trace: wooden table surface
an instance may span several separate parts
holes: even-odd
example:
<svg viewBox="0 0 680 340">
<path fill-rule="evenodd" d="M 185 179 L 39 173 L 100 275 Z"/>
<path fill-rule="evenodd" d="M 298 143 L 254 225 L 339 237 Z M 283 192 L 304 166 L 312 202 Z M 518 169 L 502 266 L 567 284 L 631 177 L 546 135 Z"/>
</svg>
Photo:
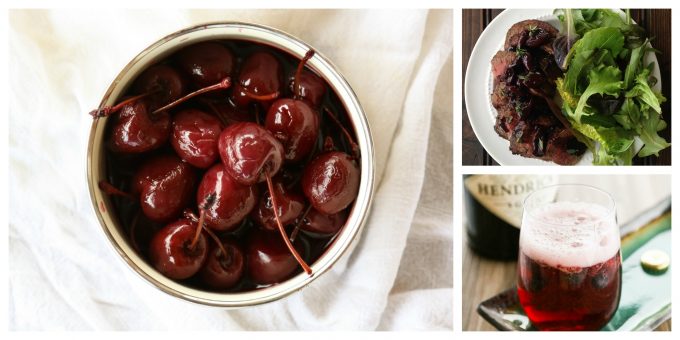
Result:
<svg viewBox="0 0 680 340">
<path fill-rule="evenodd" d="M 462 285 L 462 295 L 463 299 L 462 304 L 462 323 L 463 331 L 493 331 L 497 329 L 482 318 L 476 311 L 478 305 L 483 301 L 515 285 L 517 276 L 516 269 L 516 261 L 511 261 L 507 262 L 490 260 L 478 256 L 470 250 L 465 243 L 465 230 L 463 233 L 463 261 L 462 268 L 463 272 Z M 671 320 L 669 319 L 658 327 L 655 331 L 671 331 Z"/>
<path fill-rule="evenodd" d="M 671 9 L 637 9 L 630 12 L 636 22 L 646 29 L 649 35 L 653 37 L 652 46 L 662 52 L 657 54 L 661 72 L 662 93 L 668 99 L 662 106 L 663 116 L 669 127 L 659 134 L 667 140 L 671 141 L 670 136 L 671 62 Z M 465 75 L 470 55 L 482 31 L 502 10 L 498 9 L 463 9 L 462 28 L 463 75 Z M 477 139 L 469 123 L 465 102 L 463 102 L 463 122 L 462 161 L 463 165 L 499 165 L 496 161 L 487 153 Z M 671 165 L 671 155 L 670 147 L 660 152 L 659 157 L 652 156 L 643 158 L 634 158 L 634 165 Z"/>
</svg>

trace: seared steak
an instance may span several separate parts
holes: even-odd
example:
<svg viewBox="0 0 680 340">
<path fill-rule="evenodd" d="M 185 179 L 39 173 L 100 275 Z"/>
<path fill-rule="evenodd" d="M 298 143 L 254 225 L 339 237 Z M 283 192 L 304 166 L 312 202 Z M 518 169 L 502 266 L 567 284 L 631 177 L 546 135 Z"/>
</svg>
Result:
<svg viewBox="0 0 680 340">
<path fill-rule="evenodd" d="M 508 50 L 511 48 L 523 48 L 528 47 L 535 48 L 539 48 L 544 45 L 552 49 L 552 42 L 558 35 L 559 31 L 551 25 L 545 22 L 538 20 L 524 20 L 513 25 L 507 32 L 504 49 Z"/>
<path fill-rule="evenodd" d="M 554 62 L 552 44 L 559 31 L 547 23 L 536 20 L 526 20 L 513 25 L 507 33 L 504 51 L 497 52 L 491 60 L 493 83 L 493 90 L 491 94 L 491 103 L 497 111 L 495 130 L 502 138 L 509 140 L 511 153 L 551 161 L 558 164 L 567 165 L 576 163 L 585 150 L 585 146 L 576 139 L 569 127 L 564 125 L 556 115 L 562 112 L 553 112 L 547 102 L 555 93 L 555 79 L 561 76 L 562 72 Z"/>
</svg>

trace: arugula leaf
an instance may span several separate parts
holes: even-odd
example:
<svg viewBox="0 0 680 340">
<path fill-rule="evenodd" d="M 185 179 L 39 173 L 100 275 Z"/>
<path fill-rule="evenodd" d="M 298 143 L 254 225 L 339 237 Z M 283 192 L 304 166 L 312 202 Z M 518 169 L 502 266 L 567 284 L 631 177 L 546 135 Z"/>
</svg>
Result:
<svg viewBox="0 0 680 340">
<path fill-rule="evenodd" d="M 577 87 L 581 79 L 581 75 L 586 73 L 593 65 L 595 51 L 602 50 L 608 50 L 612 58 L 616 58 L 623 48 L 624 38 L 620 30 L 616 28 L 608 27 L 604 27 L 591 30 L 575 43 L 570 51 L 566 62 L 568 69 L 564 77 L 565 85 L 568 90 L 574 94 L 580 94 Z M 602 58 L 602 54 L 598 54 L 599 57 Z"/>
<path fill-rule="evenodd" d="M 630 24 L 626 20 L 622 19 L 619 14 L 608 9 L 571 9 L 575 30 L 580 35 L 582 35 L 588 31 L 600 27 L 609 27 L 624 28 Z M 566 15 L 568 10 L 560 10 L 564 15 L 558 15 L 558 18 L 562 21 L 566 20 Z"/>
<path fill-rule="evenodd" d="M 598 22 L 596 27 L 613 27 L 622 29 L 629 25 L 624 20 L 619 14 L 608 9 L 600 9 L 596 11 L 596 15 Z"/>
<path fill-rule="evenodd" d="M 631 147 L 634 142 L 634 138 L 633 134 L 620 127 L 616 127 L 614 128 L 597 128 L 597 132 L 598 132 L 602 141 L 601 143 L 607 152 L 615 154 L 621 153 L 627 150 Z"/>
<path fill-rule="evenodd" d="M 648 40 L 644 40 L 646 41 L 640 46 L 632 50 L 631 53 L 630 59 L 625 71 L 624 83 L 623 88 L 626 90 L 630 88 L 631 84 L 641 62 L 642 57 L 644 54 Z"/>
<path fill-rule="evenodd" d="M 585 114 L 584 108 L 589 97 L 595 94 L 605 95 L 605 94 L 617 97 L 622 89 L 623 84 L 621 71 L 617 67 L 601 65 L 591 70 L 588 77 L 589 84 L 585 91 L 581 95 L 573 115 L 573 117 L 577 122 L 581 122 L 582 115 Z"/>
<path fill-rule="evenodd" d="M 642 127 L 640 135 L 640 139 L 645 143 L 644 147 L 639 151 L 638 156 L 643 157 L 654 155 L 658 156 L 658 152 L 670 146 L 670 143 L 667 143 L 666 140 L 659 136 L 657 132 L 666 127 L 666 123 L 661 119 L 658 113 L 650 111 L 649 116 L 646 120 L 642 121 Z"/>
<path fill-rule="evenodd" d="M 599 143 L 606 153 L 611 154 L 620 153 L 625 151 L 634 143 L 634 135 L 630 132 L 620 127 L 611 127 L 597 126 L 590 124 L 582 123 L 573 119 L 574 113 L 565 103 L 563 108 L 572 124 L 572 128 L 584 136 L 594 141 Z M 589 147 L 593 153 L 597 152 L 595 151 L 592 144 Z"/>
<path fill-rule="evenodd" d="M 617 158 L 619 159 L 618 165 L 632 165 L 632 160 L 635 155 L 635 151 L 632 145 L 627 150 L 621 153 L 617 154 Z"/>
<path fill-rule="evenodd" d="M 660 94 L 652 90 L 649 85 L 648 80 L 650 72 L 649 68 L 645 68 L 644 70 L 635 77 L 635 84 L 632 89 L 625 93 L 626 98 L 633 98 L 637 97 L 651 108 L 658 113 L 661 113 L 660 103 L 666 99 Z"/>
<path fill-rule="evenodd" d="M 628 130 L 635 129 L 640 126 L 638 124 L 641 114 L 639 108 L 631 98 L 625 98 L 623 103 L 619 112 L 614 115 L 615 120 L 623 127 Z"/>
</svg>

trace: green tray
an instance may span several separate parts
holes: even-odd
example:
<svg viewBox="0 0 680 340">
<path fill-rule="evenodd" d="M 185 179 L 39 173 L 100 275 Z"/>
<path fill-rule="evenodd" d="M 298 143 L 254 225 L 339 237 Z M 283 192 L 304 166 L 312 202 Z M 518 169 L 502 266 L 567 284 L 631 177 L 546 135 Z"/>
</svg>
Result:
<svg viewBox="0 0 680 340">
<path fill-rule="evenodd" d="M 613 318 L 602 330 L 611 331 L 653 330 L 671 317 L 671 288 L 672 264 L 665 273 L 653 275 L 645 272 L 640 265 L 640 255 L 649 249 L 658 249 L 671 254 L 671 224 L 670 197 L 641 214 L 621 228 L 622 238 L 621 248 L 623 260 L 622 287 L 621 298 L 618 309 Z M 516 286 L 480 303 L 477 310 L 482 317 L 500 330 L 529 331 L 536 330 L 531 324 L 519 303 Z"/>
</svg>

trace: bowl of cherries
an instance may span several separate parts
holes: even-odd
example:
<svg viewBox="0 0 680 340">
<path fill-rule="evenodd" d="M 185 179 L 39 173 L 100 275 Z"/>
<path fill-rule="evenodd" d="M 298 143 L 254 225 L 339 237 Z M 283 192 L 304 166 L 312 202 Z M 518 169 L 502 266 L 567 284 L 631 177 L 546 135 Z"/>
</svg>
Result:
<svg viewBox="0 0 680 340">
<path fill-rule="evenodd" d="M 120 257 L 145 280 L 169 295 L 202 304 L 221 307 L 242 307 L 274 301 L 303 288 L 325 272 L 356 243 L 368 215 L 374 188 L 374 160 L 372 140 L 366 117 L 352 89 L 333 64 L 309 45 L 283 32 L 263 26 L 234 22 L 202 25 L 176 32 L 154 43 L 133 59 L 111 84 L 98 107 L 89 113 L 93 118 L 88 151 L 88 179 L 92 204 L 105 234 Z"/>
</svg>

